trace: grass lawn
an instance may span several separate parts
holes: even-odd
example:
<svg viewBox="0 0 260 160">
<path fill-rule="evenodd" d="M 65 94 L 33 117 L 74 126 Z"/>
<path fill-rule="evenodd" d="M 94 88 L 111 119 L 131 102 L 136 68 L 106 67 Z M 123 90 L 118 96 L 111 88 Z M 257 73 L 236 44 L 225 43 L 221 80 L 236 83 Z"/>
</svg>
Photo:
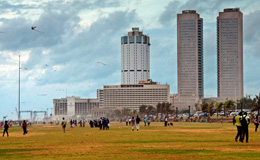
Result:
<svg viewBox="0 0 260 160">
<path fill-rule="evenodd" d="M 235 142 L 234 138 L 236 134 L 236 127 L 229 123 L 198 123 L 176 122 L 173 127 L 164 127 L 162 122 L 152 122 L 150 127 L 144 127 L 142 122 L 139 131 L 132 131 L 130 127 L 122 123 L 115 122 L 111 124 L 110 130 L 99 130 L 99 128 L 90 128 L 89 126 L 85 128 L 66 128 L 66 133 L 64 134 L 60 125 L 33 125 L 28 127 L 30 131 L 26 136 L 22 135 L 22 128 L 16 126 L 9 129 L 9 137 L 0 137 L 0 159 L 33 159 L 37 160 L 48 159 L 54 159 L 58 160 L 63 159 L 121 159 L 119 160 L 128 159 L 135 160 L 140 159 L 144 160 L 159 159 L 208 159 L 212 160 L 217 159 L 260 159 L 260 132 L 254 132 L 254 125 L 250 123 L 249 134 L 249 143 L 245 143 Z"/>
</svg>

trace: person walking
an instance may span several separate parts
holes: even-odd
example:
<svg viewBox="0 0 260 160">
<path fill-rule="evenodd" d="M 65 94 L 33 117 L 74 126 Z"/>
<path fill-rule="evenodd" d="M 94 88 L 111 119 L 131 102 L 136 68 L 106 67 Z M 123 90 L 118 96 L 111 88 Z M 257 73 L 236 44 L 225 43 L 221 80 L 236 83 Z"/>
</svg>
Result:
<svg viewBox="0 0 260 160">
<path fill-rule="evenodd" d="M 239 141 L 243 143 L 242 136 L 243 138 L 242 131 L 242 123 L 241 125 L 242 117 L 242 112 L 240 112 L 238 113 L 240 114 L 235 117 L 237 129 L 237 134 L 235 138 L 236 143 L 239 136 L 240 137 Z"/>
<path fill-rule="evenodd" d="M 131 117 L 130 116 L 128 121 L 129 123 L 129 127 L 131 123 Z"/>
<path fill-rule="evenodd" d="M 145 117 L 144 120 L 144 126 L 146 126 L 147 119 Z"/>
<path fill-rule="evenodd" d="M 136 126 L 138 132 L 139 130 L 139 126 L 140 128 L 139 122 L 140 124 L 140 119 L 137 115 L 136 120 Z"/>
<path fill-rule="evenodd" d="M 23 135 L 27 134 L 27 125 L 25 121 L 25 119 L 22 123 L 22 127 L 24 132 Z"/>
<path fill-rule="evenodd" d="M 6 132 L 7 133 L 7 137 L 9 137 L 8 130 L 9 126 L 6 120 L 4 125 L 3 138 Z"/>
<path fill-rule="evenodd" d="M 131 123 L 132 131 L 134 131 L 135 123 L 134 115 L 131 120 Z"/>
<path fill-rule="evenodd" d="M 66 123 L 64 116 L 61 124 L 64 134 L 65 133 Z"/>
<path fill-rule="evenodd" d="M 165 116 L 164 123 L 165 128 L 167 125 L 167 120 L 168 122 L 167 116 Z"/>
<path fill-rule="evenodd" d="M 259 123 L 258 116 L 256 116 L 254 120 L 255 127 L 255 131 L 256 133 L 259 125 Z"/>
<path fill-rule="evenodd" d="M 99 122 L 98 120 L 100 130 L 102 130 L 102 118 L 100 116 Z"/>
<path fill-rule="evenodd" d="M 242 123 L 243 137 L 243 141 L 246 135 L 246 143 L 248 143 L 248 125 L 250 124 L 250 120 L 248 115 L 247 117 L 247 112 L 245 112 L 242 118 L 241 125 Z"/>
<path fill-rule="evenodd" d="M 105 118 L 103 118 L 102 124 L 103 126 L 103 130 L 107 129 L 107 119 Z"/>
<path fill-rule="evenodd" d="M 148 128 L 150 126 L 151 120 L 152 119 L 148 118 Z"/>
</svg>

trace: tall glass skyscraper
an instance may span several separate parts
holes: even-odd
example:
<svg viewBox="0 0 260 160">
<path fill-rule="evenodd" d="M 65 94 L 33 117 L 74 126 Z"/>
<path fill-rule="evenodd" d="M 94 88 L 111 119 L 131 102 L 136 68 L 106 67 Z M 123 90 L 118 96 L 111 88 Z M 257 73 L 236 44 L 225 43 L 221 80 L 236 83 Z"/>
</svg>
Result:
<svg viewBox="0 0 260 160">
<path fill-rule="evenodd" d="M 145 35 L 144 35 L 142 31 L 139 31 L 139 28 L 132 28 L 132 31 L 127 34 L 126 36 L 122 36 L 121 39 L 121 84 L 138 84 L 140 80 L 141 81 L 146 81 L 151 78 L 150 77 L 150 40 L 149 36 Z"/>
<path fill-rule="evenodd" d="M 203 98 L 204 94 L 204 89 L 203 66 L 203 20 L 198 13 L 194 10 L 185 10 L 181 12 L 183 13 L 177 15 L 177 48 L 178 82 L 178 97 L 175 101 L 176 106 L 182 107 L 188 107 L 188 105 L 192 106 L 199 101 L 199 99 Z"/>
<path fill-rule="evenodd" d="M 204 88 L 203 85 L 203 19 L 193 10 L 185 10 L 181 12 L 183 13 L 177 15 L 177 44 L 178 78 L 178 94 L 182 97 L 191 97 L 189 96 L 198 97 L 203 97 Z"/>
<path fill-rule="evenodd" d="M 217 18 L 217 54 L 218 82 L 217 80 L 218 86 L 218 98 L 223 99 L 228 99 L 235 100 L 239 99 L 243 97 L 243 14 L 239 8 L 230 8 L 228 9 L 224 9 L 224 12 L 219 12 L 219 16 Z"/>
</svg>

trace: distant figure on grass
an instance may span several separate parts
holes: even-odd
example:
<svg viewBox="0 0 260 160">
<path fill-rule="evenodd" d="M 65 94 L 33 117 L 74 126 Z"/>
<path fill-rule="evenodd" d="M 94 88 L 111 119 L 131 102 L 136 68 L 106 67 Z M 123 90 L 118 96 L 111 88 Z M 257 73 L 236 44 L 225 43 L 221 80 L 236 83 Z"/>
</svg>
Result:
<svg viewBox="0 0 260 160">
<path fill-rule="evenodd" d="M 72 118 L 70 121 L 70 125 L 72 129 L 74 127 L 72 126 L 73 124 Z"/>
<path fill-rule="evenodd" d="M 8 134 L 8 130 L 9 126 L 6 120 L 4 125 L 3 138 L 4 136 L 6 131 L 7 135 L 8 137 L 9 135 Z"/>
<path fill-rule="evenodd" d="M 146 126 L 147 120 L 148 119 L 144 118 L 144 126 Z"/>
<path fill-rule="evenodd" d="M 255 127 L 255 131 L 256 133 L 259 125 L 259 123 L 258 116 L 256 116 L 254 120 Z"/>
<path fill-rule="evenodd" d="M 22 123 L 22 127 L 24 132 L 23 135 L 27 134 L 27 125 L 25 121 L 25 119 Z"/>
<path fill-rule="evenodd" d="M 242 112 L 240 112 L 238 113 L 240 114 L 235 117 L 237 129 L 237 134 L 235 138 L 236 143 L 239 136 L 240 137 L 239 141 L 243 143 L 243 138 L 242 140 L 243 136 L 242 125 L 241 123 L 242 119 Z"/>
<path fill-rule="evenodd" d="M 150 126 L 151 120 L 152 119 L 148 118 L 148 128 Z"/>
<path fill-rule="evenodd" d="M 126 118 L 126 126 L 128 126 L 128 118 Z"/>
<path fill-rule="evenodd" d="M 66 123 L 64 116 L 61 124 L 64 134 L 65 133 Z"/>
<path fill-rule="evenodd" d="M 130 127 L 131 120 L 131 116 L 129 119 L 129 125 Z"/>
<path fill-rule="evenodd" d="M 99 122 L 98 120 L 100 131 L 102 128 L 102 120 L 103 122 L 102 117 L 100 117 Z"/>
<path fill-rule="evenodd" d="M 164 123 L 165 128 L 167 125 L 167 120 L 168 122 L 167 116 L 165 116 Z"/>
<path fill-rule="evenodd" d="M 110 122 L 108 118 L 107 119 L 107 128 L 108 130 L 110 126 Z"/>
<path fill-rule="evenodd" d="M 131 120 L 132 131 L 134 131 L 135 123 L 134 115 Z"/>
<path fill-rule="evenodd" d="M 242 118 L 241 125 L 242 123 L 242 127 L 243 133 L 242 131 L 243 135 L 243 141 L 245 136 L 246 136 L 246 143 L 248 143 L 248 125 L 250 124 L 250 120 L 248 115 L 247 117 L 247 112 L 245 112 Z"/>
<path fill-rule="evenodd" d="M 140 128 L 139 122 L 140 124 L 140 119 L 137 115 L 136 120 L 136 126 L 138 132 L 139 130 L 139 126 Z"/>
</svg>

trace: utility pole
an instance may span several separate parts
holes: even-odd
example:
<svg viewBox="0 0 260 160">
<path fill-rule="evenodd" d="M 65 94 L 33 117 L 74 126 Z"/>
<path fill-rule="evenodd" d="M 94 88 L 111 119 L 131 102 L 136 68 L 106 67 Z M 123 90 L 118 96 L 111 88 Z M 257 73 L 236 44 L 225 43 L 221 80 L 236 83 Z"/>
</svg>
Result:
<svg viewBox="0 0 260 160">
<path fill-rule="evenodd" d="M 18 92 L 18 119 L 20 122 L 20 68 L 21 70 L 20 63 L 20 54 L 19 57 L 19 82 L 17 83 L 19 83 L 18 87 L 19 85 L 18 89 L 19 87 Z"/>
<path fill-rule="evenodd" d="M 178 107 L 176 107 L 176 119 L 178 117 L 177 113 L 178 109 Z"/>
</svg>

